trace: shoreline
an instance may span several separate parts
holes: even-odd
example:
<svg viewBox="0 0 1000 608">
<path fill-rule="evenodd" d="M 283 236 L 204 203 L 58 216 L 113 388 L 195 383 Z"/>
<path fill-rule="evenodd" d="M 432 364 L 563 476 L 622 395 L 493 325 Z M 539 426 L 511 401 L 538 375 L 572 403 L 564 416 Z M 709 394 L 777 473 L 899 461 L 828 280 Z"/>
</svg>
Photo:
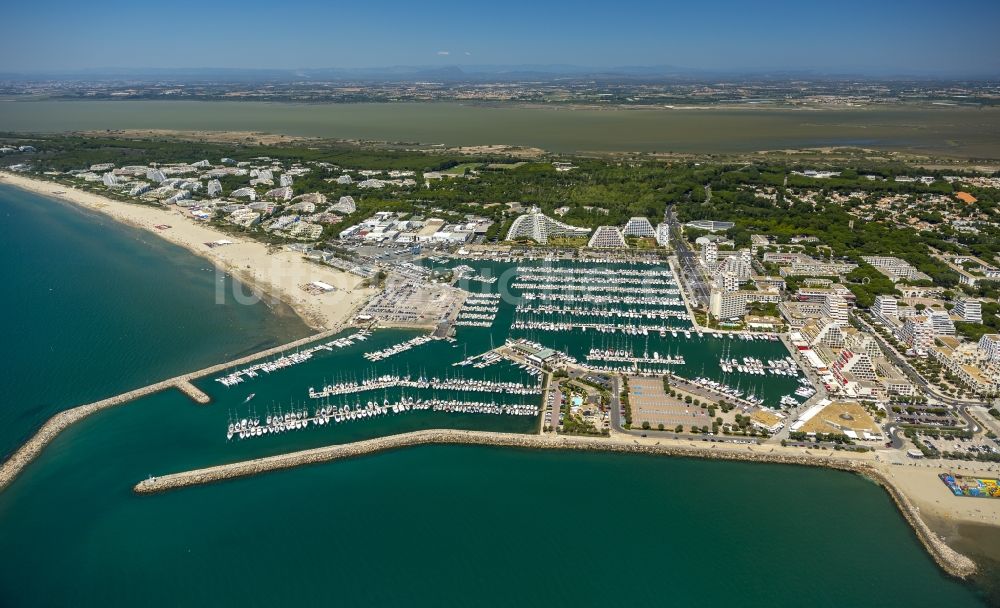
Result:
<svg viewBox="0 0 1000 608">
<path fill-rule="evenodd" d="M 947 545 L 920 516 L 920 510 L 898 486 L 873 462 L 852 458 L 788 453 L 733 449 L 718 449 L 719 443 L 708 449 L 683 441 L 662 441 L 652 444 L 623 440 L 613 435 L 611 439 L 570 436 L 552 436 L 442 429 L 417 431 L 306 450 L 154 477 L 138 482 L 132 490 L 137 494 L 153 494 L 181 488 L 219 482 L 302 466 L 328 462 L 421 445 L 470 445 L 529 449 L 595 451 L 793 465 L 827 468 L 859 474 L 875 482 L 887 492 L 898 510 L 931 557 L 947 574 L 963 580 L 973 576 L 978 569 L 974 561 Z"/>
<path fill-rule="evenodd" d="M 976 572 L 976 563 L 952 548 L 927 523 L 937 517 L 947 517 L 950 523 L 976 522 L 997 526 L 1000 501 L 986 506 L 976 499 L 961 499 L 948 495 L 936 475 L 937 470 L 960 470 L 966 475 L 971 463 L 918 464 L 891 460 L 895 452 L 879 451 L 866 456 L 844 452 L 826 453 L 767 445 L 749 447 L 724 444 L 701 447 L 688 440 L 644 440 L 612 434 L 612 439 L 433 430 L 326 447 L 170 475 L 137 484 L 136 492 L 146 493 L 216 481 L 409 446 L 429 444 L 461 444 L 544 449 L 594 450 L 823 467 L 860 473 L 884 487 L 925 548 L 948 574 L 964 579 Z M 123 393 L 103 400 L 66 409 L 52 416 L 0 465 L 0 492 L 13 482 L 60 432 L 91 414 L 171 387 L 183 390 L 188 381 L 228 367 L 250 361 L 340 332 L 367 298 L 368 289 L 355 289 L 361 280 L 348 274 L 346 278 L 357 279 L 353 287 L 314 297 L 297 288 L 306 272 L 309 279 L 338 284 L 324 273 L 347 275 L 334 269 L 320 266 L 293 252 L 269 253 L 268 245 L 249 239 L 240 239 L 191 220 L 178 210 L 123 202 L 44 180 L 0 172 L 0 185 L 8 185 L 52 199 L 67 202 L 153 234 L 198 255 L 256 290 L 274 294 L 310 326 L 326 330 L 270 349 Z M 222 238 L 233 240 L 235 244 L 208 249 L 203 243 Z M 246 261 L 259 262 L 258 272 L 245 273 L 238 265 Z M 171 228 L 159 231 L 155 225 L 169 223 Z M 157 484 L 178 483 L 157 489 Z"/>
<path fill-rule="evenodd" d="M 238 282 L 249 287 L 257 297 L 266 302 L 268 296 L 285 304 L 313 331 L 323 331 L 345 324 L 357 308 L 370 297 L 372 289 L 361 287 L 362 279 L 348 273 L 313 263 L 297 253 L 285 250 L 271 253 L 268 245 L 250 238 L 233 236 L 187 217 L 179 209 L 119 201 L 102 195 L 34 177 L 0 170 L 0 184 L 12 186 L 31 193 L 65 202 L 98 213 L 119 223 L 143 230 L 190 252 L 210 262 L 219 270 L 228 274 Z M 336 287 L 336 291 L 315 295 L 309 294 L 298 286 L 313 281 L 322 281 Z M 233 244 L 211 248 L 204 244 L 226 238 Z M 233 297 L 238 303 L 247 295 L 221 293 L 221 297 Z M 170 226 L 161 230 L 158 226 Z"/>
</svg>

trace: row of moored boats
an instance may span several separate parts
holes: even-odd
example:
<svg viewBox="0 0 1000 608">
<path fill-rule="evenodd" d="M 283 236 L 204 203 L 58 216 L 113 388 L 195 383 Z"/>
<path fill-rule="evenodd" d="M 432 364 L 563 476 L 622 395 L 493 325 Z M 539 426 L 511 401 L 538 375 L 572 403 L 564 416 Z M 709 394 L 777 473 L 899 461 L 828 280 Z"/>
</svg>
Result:
<svg viewBox="0 0 1000 608">
<path fill-rule="evenodd" d="M 539 416 L 538 405 L 512 404 L 500 404 L 493 402 L 406 398 L 392 403 L 386 400 L 381 404 L 369 401 L 366 405 L 342 406 L 326 405 L 315 409 L 312 414 L 305 407 L 288 413 L 268 414 L 264 420 L 253 416 L 228 422 L 227 439 L 244 439 L 305 429 L 311 426 L 322 426 L 414 411 L 429 411 L 454 413 L 522 416 Z"/>
<path fill-rule="evenodd" d="M 484 392 L 526 395 L 534 395 L 541 394 L 541 384 L 531 385 L 508 381 L 478 379 L 444 378 L 446 379 L 419 377 L 415 377 L 387 374 L 382 376 L 361 381 L 340 382 L 326 385 L 320 391 L 310 386 L 309 396 L 315 399 L 338 395 L 359 393 L 368 391 L 395 388 L 406 388 L 430 390 L 445 390 L 471 392 Z"/>
<path fill-rule="evenodd" d="M 247 379 L 254 378 L 261 373 L 269 373 L 301 363 L 305 362 L 311 359 L 315 353 L 322 350 L 331 351 L 335 348 L 341 348 L 353 345 L 357 341 L 364 341 L 370 336 L 370 332 L 363 330 L 349 336 L 340 338 L 316 345 L 273 359 L 254 364 L 217 378 L 215 380 L 228 387 L 241 383 Z"/>
</svg>

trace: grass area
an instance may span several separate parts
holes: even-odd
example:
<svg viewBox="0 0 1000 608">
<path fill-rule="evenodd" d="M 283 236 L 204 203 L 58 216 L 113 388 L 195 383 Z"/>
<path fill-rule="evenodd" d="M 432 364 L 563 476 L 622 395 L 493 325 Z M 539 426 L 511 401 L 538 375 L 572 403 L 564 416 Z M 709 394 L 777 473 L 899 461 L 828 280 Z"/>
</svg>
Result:
<svg viewBox="0 0 1000 608">
<path fill-rule="evenodd" d="M 465 175 L 467 171 L 479 168 L 482 165 L 479 163 L 462 163 L 441 172 L 446 175 L 460 176 Z"/>
</svg>

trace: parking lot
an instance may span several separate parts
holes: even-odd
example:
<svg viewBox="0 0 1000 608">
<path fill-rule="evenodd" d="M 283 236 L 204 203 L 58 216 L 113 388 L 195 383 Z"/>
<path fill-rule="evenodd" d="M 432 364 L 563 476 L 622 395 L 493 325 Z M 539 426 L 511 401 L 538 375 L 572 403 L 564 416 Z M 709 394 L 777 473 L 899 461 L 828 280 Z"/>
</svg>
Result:
<svg viewBox="0 0 1000 608">
<path fill-rule="evenodd" d="M 633 428 L 641 426 L 643 422 L 649 422 L 650 426 L 655 429 L 662 423 L 665 429 L 673 429 L 678 425 L 682 425 L 688 430 L 692 425 L 711 426 L 712 422 L 706 411 L 699 407 L 685 404 L 683 400 L 670 397 L 663 391 L 663 383 L 660 378 L 628 377 L 629 401 L 631 405 Z"/>
</svg>

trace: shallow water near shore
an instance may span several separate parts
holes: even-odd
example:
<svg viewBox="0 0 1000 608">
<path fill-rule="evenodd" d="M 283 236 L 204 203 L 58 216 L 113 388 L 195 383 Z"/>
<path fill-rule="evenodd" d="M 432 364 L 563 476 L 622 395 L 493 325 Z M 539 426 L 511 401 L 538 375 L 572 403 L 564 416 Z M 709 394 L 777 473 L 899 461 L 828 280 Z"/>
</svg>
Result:
<svg viewBox="0 0 1000 608">
<path fill-rule="evenodd" d="M 209 262 L 142 230 L 124 226 L 97 213 L 9 186 L 0 185 L 0 261 L 5 269 L 0 288 L 2 363 L 0 377 L 0 454 L 6 455 L 20 445 L 50 416 L 66 408 L 107 397 L 179 374 L 270 347 L 309 334 L 308 328 L 289 311 L 274 312 L 264 305 L 215 304 L 216 280 L 230 293 L 233 279 L 216 273 Z"/>
<path fill-rule="evenodd" d="M 93 415 L 62 433 L 0 497 L 0 605 L 151 606 L 195 605 L 508 606 L 688 604 L 758 606 L 817 604 L 822 606 L 987 605 L 975 589 L 946 577 L 934 564 L 882 489 L 855 474 L 799 467 L 577 452 L 560 453 L 464 446 L 424 446 L 151 496 L 135 496 L 131 486 L 147 476 L 327 444 L 434 426 L 528 432 L 538 423 L 534 419 L 421 412 L 232 443 L 225 442 L 226 421 L 252 390 L 258 414 L 272 405 L 306 400 L 305 387 L 356 372 L 363 352 L 398 343 L 416 333 L 382 330 L 365 342 L 227 390 L 209 377 L 198 382 L 216 400 L 200 407 L 177 391 L 168 391 Z M 113 309 L 115 322 L 93 332 L 108 343 L 154 352 L 160 363 L 106 347 L 86 350 L 85 375 L 59 352 L 18 363 L 22 371 L 4 378 L 25 396 L 53 374 L 80 374 L 75 381 L 45 386 L 59 403 L 75 404 L 124 389 L 123 370 L 135 368 L 136 385 L 258 349 L 247 335 L 264 336 L 269 318 L 214 318 L 214 283 L 192 270 L 182 298 L 186 317 L 210 319 L 210 332 L 200 325 L 174 324 L 156 342 L 143 337 L 182 304 L 165 299 L 107 301 L 109 286 L 94 279 L 73 284 L 77 304 L 44 311 L 67 316 L 59 331 L 66 334 L 101 310 Z M 44 249 L 48 233 L 73 246 L 79 275 L 106 256 L 125 266 L 113 276 L 137 282 L 154 267 L 159 282 L 208 263 L 143 234 L 115 241 L 113 224 L 94 243 L 92 218 L 69 206 L 42 200 L 65 230 L 37 230 L 28 243 Z M 461 349 L 436 341 L 379 364 L 379 373 L 420 373 L 421 362 L 465 356 Z M 66 272 L 66 256 L 37 256 L 32 267 L 14 255 L 5 258 L 10 269 L 54 280 Z M 47 295 L 25 280 L 21 292 L 1 300 L 8 319 Z M 519 370 L 488 368 L 483 377 L 517 377 Z M 488 345 L 490 331 L 462 329 Z M 6 354 L 33 347 L 28 335 Z M 163 267 L 146 257 L 170 259 Z M 589 340 L 566 348 L 588 349 Z M 5 400 L 14 412 L 21 400 Z"/>
</svg>

